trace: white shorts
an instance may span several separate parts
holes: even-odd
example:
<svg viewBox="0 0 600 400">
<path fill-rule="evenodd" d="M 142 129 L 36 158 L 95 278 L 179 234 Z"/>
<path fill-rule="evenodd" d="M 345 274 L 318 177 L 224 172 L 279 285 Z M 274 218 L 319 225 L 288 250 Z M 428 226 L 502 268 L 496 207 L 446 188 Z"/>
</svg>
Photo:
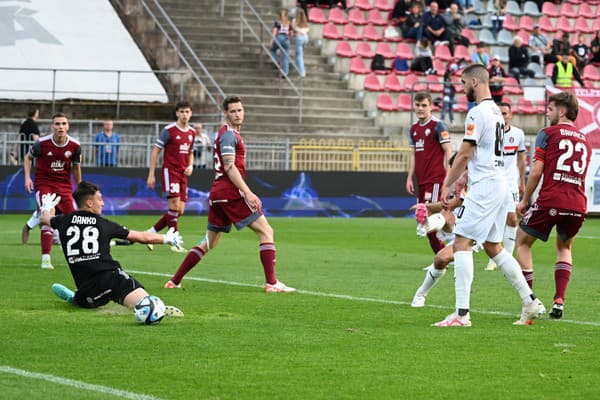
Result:
<svg viewBox="0 0 600 400">
<path fill-rule="evenodd" d="M 480 244 L 485 242 L 496 243 L 502 242 L 504 229 L 506 221 L 508 198 L 513 195 L 507 190 L 504 182 L 500 181 L 492 190 L 488 184 L 471 186 L 457 216 L 454 233 L 461 236 L 474 240 Z M 512 209 L 514 209 L 514 203 L 512 203 Z"/>
<path fill-rule="evenodd" d="M 517 187 L 510 187 L 509 190 L 509 194 L 506 199 L 506 203 L 505 206 L 507 210 L 507 213 L 514 212 L 516 212 L 516 207 L 520 201 L 520 196 L 519 191 Z"/>
</svg>

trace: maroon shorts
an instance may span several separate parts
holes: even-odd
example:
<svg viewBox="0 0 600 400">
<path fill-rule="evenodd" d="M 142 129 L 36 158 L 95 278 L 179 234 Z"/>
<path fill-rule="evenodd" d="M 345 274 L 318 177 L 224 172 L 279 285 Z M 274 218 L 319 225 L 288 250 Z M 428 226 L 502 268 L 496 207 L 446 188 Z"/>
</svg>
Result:
<svg viewBox="0 0 600 400">
<path fill-rule="evenodd" d="M 440 200 L 439 199 L 442 183 L 427 183 L 429 184 L 418 185 L 418 203 L 434 203 Z"/>
<path fill-rule="evenodd" d="M 56 206 L 56 214 L 67 214 L 76 211 L 76 205 L 71 192 L 55 192 L 54 188 L 46 187 L 38 187 L 35 195 L 38 206 L 38 210 L 42 203 L 42 196 L 45 194 L 55 193 L 62 198 Z"/>
<path fill-rule="evenodd" d="M 585 214 L 570 210 L 553 208 L 540 208 L 535 202 L 527 211 L 520 224 L 521 229 L 528 234 L 544 241 L 547 241 L 553 227 L 556 226 L 556 230 L 562 241 L 565 242 L 576 235 L 581 227 L 585 218 Z"/>
<path fill-rule="evenodd" d="M 256 220 L 263 214 L 261 210 L 254 210 L 250 208 L 245 199 L 241 196 L 234 197 L 214 195 L 211 193 L 209 200 L 208 223 L 208 230 L 216 232 L 230 232 L 232 223 L 239 230 L 249 225 Z"/>
<path fill-rule="evenodd" d="M 182 202 L 187 202 L 188 196 L 187 176 L 182 173 L 184 172 L 177 172 L 172 169 L 167 168 L 163 168 L 161 176 L 163 192 L 166 193 L 168 198 L 173 198 L 178 197 Z"/>
</svg>

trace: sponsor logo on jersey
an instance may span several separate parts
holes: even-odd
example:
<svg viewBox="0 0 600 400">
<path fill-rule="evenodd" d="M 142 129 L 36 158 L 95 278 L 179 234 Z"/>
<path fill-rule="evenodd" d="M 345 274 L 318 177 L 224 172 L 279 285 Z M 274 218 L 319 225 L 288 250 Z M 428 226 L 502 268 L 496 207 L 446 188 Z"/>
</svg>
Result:
<svg viewBox="0 0 600 400">
<path fill-rule="evenodd" d="M 468 125 L 467 123 L 466 135 L 468 136 L 472 136 L 474 134 L 475 128 L 475 124 L 471 123 L 469 123 Z"/>
<path fill-rule="evenodd" d="M 425 143 L 424 139 L 421 138 L 415 142 L 415 151 L 423 151 L 425 147 Z"/>
<path fill-rule="evenodd" d="M 179 148 L 179 152 L 182 154 L 188 154 L 190 149 L 190 144 L 188 143 L 182 143 L 184 144 L 180 144 Z"/>
<path fill-rule="evenodd" d="M 51 163 L 50 168 L 55 171 L 61 171 L 65 169 L 65 164 L 67 163 L 63 160 L 56 160 Z"/>
<path fill-rule="evenodd" d="M 450 139 L 450 135 L 448 131 L 442 131 L 441 133 L 441 137 L 443 140 L 447 140 Z"/>
</svg>

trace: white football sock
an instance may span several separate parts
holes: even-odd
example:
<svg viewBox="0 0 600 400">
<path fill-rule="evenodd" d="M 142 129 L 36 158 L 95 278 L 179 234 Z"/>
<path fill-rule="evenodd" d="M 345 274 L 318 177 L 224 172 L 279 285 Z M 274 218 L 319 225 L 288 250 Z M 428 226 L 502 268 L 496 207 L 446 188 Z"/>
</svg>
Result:
<svg viewBox="0 0 600 400">
<path fill-rule="evenodd" d="M 33 213 L 26 223 L 29 228 L 32 229 L 39 225 L 40 221 L 40 216 L 37 210 L 33 212 Z"/>
<path fill-rule="evenodd" d="M 154 227 L 152 227 L 148 229 L 147 232 L 156 233 L 157 233 L 157 232 Z"/>
<path fill-rule="evenodd" d="M 474 271 L 472 251 L 459 251 L 454 253 L 455 273 L 455 285 L 456 305 L 456 309 L 469 309 L 470 303 L 470 294 Z"/>
<path fill-rule="evenodd" d="M 503 239 L 503 246 L 507 251 L 512 256 L 515 245 L 515 242 L 517 227 L 514 227 L 506 225 L 505 227 Z"/>
<path fill-rule="evenodd" d="M 499 268 L 508 280 L 517 291 L 524 304 L 528 304 L 532 301 L 531 296 L 534 292 L 529 287 L 526 280 L 516 259 L 507 252 L 504 248 L 498 255 L 493 258 Z"/>
<path fill-rule="evenodd" d="M 423 296 L 427 296 L 429 292 L 437 283 L 439 279 L 445 275 L 447 269 L 441 270 L 436 269 L 432 264 L 427 268 L 425 277 L 422 285 L 418 288 L 417 293 Z"/>
</svg>

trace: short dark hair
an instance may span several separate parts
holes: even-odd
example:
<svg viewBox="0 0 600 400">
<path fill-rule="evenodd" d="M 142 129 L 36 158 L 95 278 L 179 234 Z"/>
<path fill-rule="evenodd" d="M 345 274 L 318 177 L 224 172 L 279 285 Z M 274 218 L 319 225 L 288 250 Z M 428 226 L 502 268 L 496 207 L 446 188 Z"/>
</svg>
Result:
<svg viewBox="0 0 600 400">
<path fill-rule="evenodd" d="M 481 64 L 471 64 L 464 69 L 462 76 L 469 77 L 473 77 L 477 79 L 482 84 L 489 84 L 489 73 L 485 66 Z"/>
<path fill-rule="evenodd" d="M 99 186 L 91 182 L 81 181 L 73 193 L 73 197 L 77 204 L 79 208 L 83 207 L 85 205 L 85 201 L 90 197 L 95 195 L 100 189 Z"/>
<path fill-rule="evenodd" d="M 419 92 L 415 94 L 414 99 L 415 102 L 419 101 L 428 100 L 431 105 L 433 101 L 431 94 L 427 92 Z"/>
<path fill-rule="evenodd" d="M 183 100 L 184 101 L 179 101 L 175 106 L 175 111 L 177 111 L 181 109 L 189 108 L 192 109 L 191 103 L 189 101 Z"/>
<path fill-rule="evenodd" d="M 56 118 L 67 118 L 66 114 L 62 112 L 58 112 L 56 113 L 52 116 L 52 120 L 54 120 Z"/>
<path fill-rule="evenodd" d="M 27 116 L 30 118 L 34 117 L 35 115 L 38 111 L 38 109 L 36 108 L 32 108 L 34 109 L 30 109 L 27 113 Z"/>
<path fill-rule="evenodd" d="M 566 107 L 566 118 L 574 122 L 577 117 L 579 108 L 578 101 L 576 97 L 573 93 L 569 92 L 560 92 L 549 97 L 548 103 L 554 103 L 558 107 Z"/>
<path fill-rule="evenodd" d="M 229 96 L 225 98 L 222 103 L 223 111 L 227 111 L 230 104 L 236 103 L 240 103 L 242 102 L 241 97 L 237 96 Z"/>
<path fill-rule="evenodd" d="M 502 101 L 497 103 L 498 107 L 507 107 L 511 112 L 512 110 L 511 104 L 507 102 Z"/>
</svg>

